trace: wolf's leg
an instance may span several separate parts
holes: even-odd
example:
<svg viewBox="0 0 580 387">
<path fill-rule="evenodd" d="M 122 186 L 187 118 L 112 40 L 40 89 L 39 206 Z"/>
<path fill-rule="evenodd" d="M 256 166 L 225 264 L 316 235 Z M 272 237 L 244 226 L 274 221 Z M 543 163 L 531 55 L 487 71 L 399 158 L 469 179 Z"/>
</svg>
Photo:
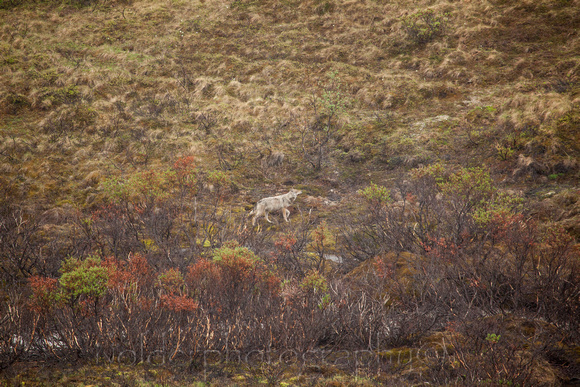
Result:
<svg viewBox="0 0 580 387">
<path fill-rule="evenodd" d="M 266 210 L 265 214 L 265 218 L 269 223 L 273 223 L 269 220 L 268 216 L 268 212 Z"/>
<path fill-rule="evenodd" d="M 288 222 L 289 222 L 288 217 L 290 213 L 290 212 L 287 208 L 283 208 L 283 216 L 285 221 Z"/>
<path fill-rule="evenodd" d="M 255 209 L 251 211 L 254 213 L 254 216 L 252 220 L 252 225 L 255 226 L 256 222 L 256 221 L 262 214 L 260 210 L 259 209 Z"/>
</svg>

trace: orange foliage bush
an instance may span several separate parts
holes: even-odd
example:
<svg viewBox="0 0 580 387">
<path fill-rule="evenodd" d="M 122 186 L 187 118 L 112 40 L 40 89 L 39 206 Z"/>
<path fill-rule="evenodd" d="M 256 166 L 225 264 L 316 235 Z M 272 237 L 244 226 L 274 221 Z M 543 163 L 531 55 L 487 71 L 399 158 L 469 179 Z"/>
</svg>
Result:
<svg viewBox="0 0 580 387">
<path fill-rule="evenodd" d="M 29 278 L 29 283 L 32 289 L 32 295 L 30 299 L 30 309 L 39 314 L 44 313 L 48 313 L 55 304 L 56 293 L 58 284 L 58 280 L 54 278 L 49 278 L 35 275 Z"/>
<path fill-rule="evenodd" d="M 186 296 L 177 295 L 173 294 L 162 294 L 160 297 L 161 306 L 173 312 L 191 312 L 198 308 L 198 303 L 192 299 Z"/>
</svg>

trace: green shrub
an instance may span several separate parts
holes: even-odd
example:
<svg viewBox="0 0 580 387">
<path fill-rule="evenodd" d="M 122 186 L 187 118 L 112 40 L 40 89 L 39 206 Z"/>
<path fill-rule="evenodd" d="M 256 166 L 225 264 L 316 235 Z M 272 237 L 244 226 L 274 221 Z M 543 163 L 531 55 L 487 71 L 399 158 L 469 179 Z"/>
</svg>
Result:
<svg viewBox="0 0 580 387">
<path fill-rule="evenodd" d="M 496 151 L 497 149 L 497 154 L 500 160 L 505 161 L 509 159 L 514 155 L 515 151 L 514 149 L 513 149 L 509 146 L 505 146 L 499 143 L 495 145 Z"/>
<path fill-rule="evenodd" d="M 358 191 L 358 194 L 362 196 L 368 203 L 374 206 L 382 206 L 390 203 L 392 200 L 390 196 L 390 191 L 385 187 L 372 183 L 364 189 Z"/>
<path fill-rule="evenodd" d="M 416 44 L 425 44 L 444 34 L 447 28 L 449 14 L 438 15 L 431 10 L 417 12 L 402 18 L 403 27 L 409 38 Z"/>
<path fill-rule="evenodd" d="M 74 258 L 70 258 L 65 261 L 61 269 L 62 275 L 59 281 L 67 296 L 77 299 L 78 297 L 83 296 L 96 299 L 104 295 L 107 289 L 107 283 L 109 278 L 107 269 L 101 265 L 101 260 L 98 258 L 90 257 L 83 261 Z"/>
</svg>

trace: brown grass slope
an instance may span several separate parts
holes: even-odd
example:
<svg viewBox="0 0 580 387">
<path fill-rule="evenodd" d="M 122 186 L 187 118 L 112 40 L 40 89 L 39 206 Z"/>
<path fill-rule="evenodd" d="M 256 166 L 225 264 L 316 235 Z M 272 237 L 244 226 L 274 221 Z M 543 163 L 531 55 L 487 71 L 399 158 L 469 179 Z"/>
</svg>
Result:
<svg viewBox="0 0 580 387">
<path fill-rule="evenodd" d="M 83 207 L 97 203 L 101 178 L 169 162 L 182 155 L 195 155 L 208 169 L 223 167 L 248 188 L 268 182 L 280 185 L 289 174 L 292 182 L 309 182 L 308 170 L 296 141 L 296 127 L 314 118 L 309 103 L 313 95 L 321 95 L 333 70 L 338 76 L 345 108 L 341 114 L 341 131 L 330 147 L 325 173 L 314 176 L 313 185 L 322 185 L 321 176 L 332 177 L 343 190 L 370 180 L 384 180 L 387 172 L 439 160 L 467 165 L 488 165 L 502 179 L 517 183 L 510 175 L 517 166 L 518 155 L 533 156 L 546 166 L 543 182 L 551 175 L 555 182 L 577 183 L 578 129 L 578 99 L 580 7 L 578 1 L 421 1 L 410 4 L 404 1 L 243 1 L 94 2 L 90 4 L 45 2 L 1 3 L 0 83 L 2 180 L 23 200 L 49 207 L 67 202 Z M 264 172 L 259 158 L 275 150 L 289 155 L 284 171 Z M 426 26 L 415 13 L 430 9 L 441 23 L 425 40 L 413 34 Z"/>
</svg>

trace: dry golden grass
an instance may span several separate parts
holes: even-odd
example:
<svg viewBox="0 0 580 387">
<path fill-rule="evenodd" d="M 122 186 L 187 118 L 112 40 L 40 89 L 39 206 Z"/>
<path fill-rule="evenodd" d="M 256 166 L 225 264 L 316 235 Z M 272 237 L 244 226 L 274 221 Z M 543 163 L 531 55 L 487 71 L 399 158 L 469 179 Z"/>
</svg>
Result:
<svg viewBox="0 0 580 387">
<path fill-rule="evenodd" d="M 292 156 L 274 182 L 279 185 L 286 176 L 324 187 L 324 181 L 307 176 L 296 142 L 296 127 L 312 118 L 309 104 L 313 96 L 322 97 L 331 70 L 338 74 L 346 107 L 341 116 L 348 133 L 341 134 L 343 140 L 333 144 L 336 149 L 357 149 L 366 154 L 361 168 L 383 169 L 382 161 L 396 155 L 434 159 L 446 153 L 448 162 L 465 163 L 466 134 L 488 124 L 493 138 L 480 142 L 469 163 L 495 165 L 494 141 L 501 141 L 501 132 L 493 126 L 535 127 L 537 135 L 555 142 L 562 131 L 553 123 L 578 110 L 580 4 L 578 0 L 514 1 L 392 1 L 190 1 L 157 2 L 145 0 L 130 3 L 99 3 L 82 9 L 66 3 L 27 3 L 0 11 L 0 104 L 1 150 L 3 169 L 12 180 L 19 173 L 35 187 L 40 201 L 54 202 L 66 191 L 84 190 L 79 200 L 96 192 L 100 179 L 110 173 L 106 164 L 114 163 L 127 171 L 168 163 L 180 156 L 194 154 L 203 166 L 211 168 L 220 166 L 216 150 L 225 143 L 233 144 L 242 161 L 234 175 L 252 179 L 247 186 L 262 184 L 253 172 L 260 162 L 251 152 L 277 150 Z M 406 32 L 401 18 L 425 9 L 448 16 L 444 34 L 425 44 L 415 44 Z M 453 136 L 437 125 L 426 125 L 419 136 L 412 132 L 414 124 L 442 114 L 469 125 Z M 475 108 L 489 106 L 496 110 L 484 119 L 467 119 Z M 343 163 L 337 158 L 329 160 L 327 173 L 339 173 Z M 576 156 L 568 139 L 561 145 Z M 39 166 L 48 162 L 50 167 L 38 174 Z"/>
</svg>

